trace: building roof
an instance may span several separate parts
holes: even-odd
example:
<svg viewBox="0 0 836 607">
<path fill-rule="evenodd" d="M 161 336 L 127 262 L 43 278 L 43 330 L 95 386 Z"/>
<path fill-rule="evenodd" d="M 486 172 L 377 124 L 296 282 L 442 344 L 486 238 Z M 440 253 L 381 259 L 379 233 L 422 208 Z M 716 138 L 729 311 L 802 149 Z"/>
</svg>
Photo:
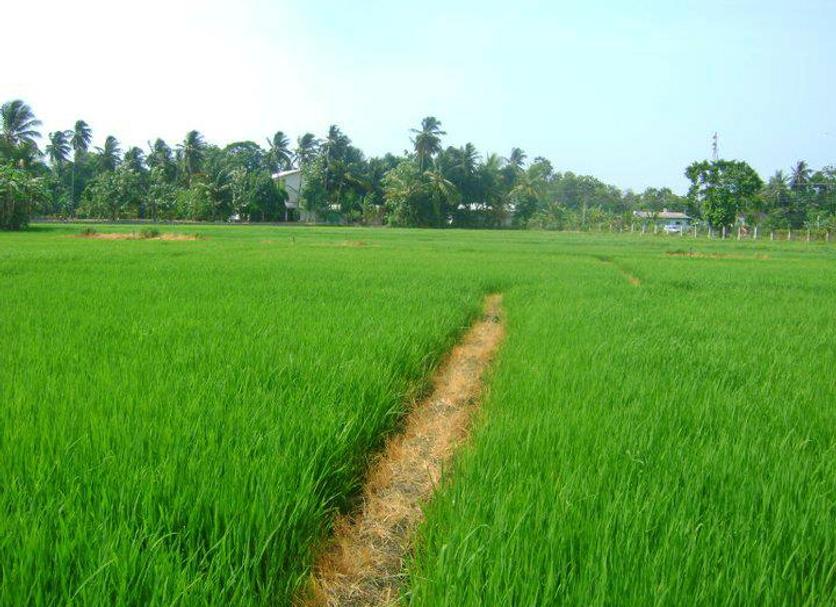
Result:
<svg viewBox="0 0 836 607">
<path fill-rule="evenodd" d="M 301 169 L 292 169 L 290 170 L 282 171 L 272 174 L 273 179 L 279 179 L 294 175 L 302 172 Z"/>
<path fill-rule="evenodd" d="M 686 213 L 674 211 L 670 211 L 664 208 L 661 212 L 645 211 L 635 211 L 634 213 L 635 217 L 644 218 L 673 219 L 691 219 Z"/>
</svg>

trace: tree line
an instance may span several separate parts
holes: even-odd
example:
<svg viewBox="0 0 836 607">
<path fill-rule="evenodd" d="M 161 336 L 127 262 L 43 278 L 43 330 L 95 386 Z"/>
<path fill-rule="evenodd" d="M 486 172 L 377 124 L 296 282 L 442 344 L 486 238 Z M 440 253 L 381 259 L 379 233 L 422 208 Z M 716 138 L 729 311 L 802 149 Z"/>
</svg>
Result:
<svg viewBox="0 0 836 607">
<path fill-rule="evenodd" d="M 336 124 L 321 138 L 306 132 L 293 143 L 282 130 L 260 143 L 244 140 L 221 147 L 208 143 L 200 132 L 193 130 L 173 146 L 158 137 L 144 149 L 134 146 L 123 150 L 115 136 L 107 135 L 101 147 L 93 147 L 93 130 L 81 119 L 68 130 L 49 132 L 42 151 L 40 122 L 26 103 L 15 99 L 0 107 L 0 228 L 23 228 L 32 214 L 66 218 L 226 221 L 232 218 L 252 222 L 293 220 L 284 204 L 289 195 L 273 174 L 298 168 L 303 174 L 302 208 L 316 220 L 371 225 L 442 227 L 513 227 L 549 229 L 587 229 L 601 225 L 622 226 L 635 222 L 633 211 L 682 210 L 715 227 L 743 221 L 776 228 L 832 227 L 836 213 L 836 169 L 829 166 L 815 172 L 801 161 L 787 175 L 780 170 L 765 183 L 746 162 L 721 160 L 695 162 L 685 170 L 692 185 L 686 197 L 677 195 L 668 188 L 649 188 L 642 192 L 625 191 L 592 177 L 558 170 L 544 157 L 529 159 L 521 148 L 513 148 L 507 156 L 483 155 L 471 144 L 444 147 L 442 123 L 436 117 L 427 117 L 411 133 L 412 149 L 400 156 L 367 157 Z"/>
</svg>

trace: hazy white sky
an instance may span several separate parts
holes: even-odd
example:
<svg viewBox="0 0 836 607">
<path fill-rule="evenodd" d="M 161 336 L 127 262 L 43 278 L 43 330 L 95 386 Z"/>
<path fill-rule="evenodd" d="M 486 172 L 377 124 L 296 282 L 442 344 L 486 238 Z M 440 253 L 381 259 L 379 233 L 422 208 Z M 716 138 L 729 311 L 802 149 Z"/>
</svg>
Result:
<svg viewBox="0 0 836 607">
<path fill-rule="evenodd" d="M 218 145 L 249 138 L 261 142 L 277 129 L 295 137 L 308 129 L 320 135 L 335 122 L 368 154 L 399 153 L 409 146 L 409 129 L 427 114 L 439 117 L 448 133 L 445 144 L 473 143 L 483 152 L 506 154 L 516 144 L 530 155 L 547 155 L 558 169 L 588 173 L 626 189 L 667 185 L 684 190 L 683 168 L 692 160 L 709 156 L 711 133 L 719 130 L 722 155 L 747 160 L 764 175 L 804 158 L 815 167 L 836 162 L 836 0 L 693 2 L 489 0 L 402 2 L 374 0 L 363 2 L 268 0 L 147 0 L 140 2 L 92 0 L 31 0 L 27 3 L 3 0 L 4 27 L 0 42 L 0 102 L 20 97 L 31 105 L 47 131 L 70 128 L 78 117 L 92 124 L 97 144 L 113 133 L 127 148 L 161 136 L 174 145 L 193 127 Z"/>
</svg>

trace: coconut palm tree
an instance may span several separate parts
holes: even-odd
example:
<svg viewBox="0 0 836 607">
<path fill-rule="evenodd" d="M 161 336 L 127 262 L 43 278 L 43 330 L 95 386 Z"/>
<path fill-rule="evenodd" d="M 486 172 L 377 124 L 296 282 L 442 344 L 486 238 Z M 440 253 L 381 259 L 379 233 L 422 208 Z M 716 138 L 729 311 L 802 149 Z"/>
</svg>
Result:
<svg viewBox="0 0 836 607">
<path fill-rule="evenodd" d="M 810 181 L 812 173 L 806 161 L 797 161 L 797 164 L 793 167 L 790 182 L 791 188 L 796 191 L 806 189 L 806 188 Z"/>
<path fill-rule="evenodd" d="M 281 131 L 277 131 L 272 138 L 267 138 L 268 146 L 267 161 L 271 171 L 276 172 L 288 168 L 291 163 L 292 154 L 289 147 L 290 142 L 287 136 Z"/>
<path fill-rule="evenodd" d="M 420 171 L 423 172 L 426 159 L 431 157 L 441 151 L 441 136 L 446 135 L 445 131 L 441 130 L 441 123 L 436 117 L 428 116 L 423 119 L 421 125 L 421 129 L 413 129 L 410 131 L 416 135 L 412 140 L 415 151 L 418 157 Z"/>
<path fill-rule="evenodd" d="M 454 184 L 446 178 L 438 168 L 434 167 L 424 173 L 427 185 L 427 191 L 430 197 L 433 207 L 433 221 L 438 228 L 443 225 L 450 207 L 454 208 L 460 197 L 460 193 Z"/>
<path fill-rule="evenodd" d="M 335 159 L 342 158 L 345 149 L 350 145 L 351 141 L 341 130 L 337 125 L 330 125 L 327 136 L 323 146 L 325 149 L 326 158 L 329 162 Z"/>
<path fill-rule="evenodd" d="M 471 177 L 475 172 L 480 158 L 477 150 L 473 144 L 467 143 L 460 151 L 460 155 L 459 159 L 461 172 L 466 176 Z"/>
<path fill-rule="evenodd" d="M 191 185 L 192 176 L 200 171 L 204 155 L 206 144 L 201 134 L 196 129 L 188 132 L 183 143 L 178 145 L 178 148 L 183 166 L 184 171 L 187 176 L 189 185 Z"/>
<path fill-rule="evenodd" d="M 92 131 L 88 124 L 83 120 L 77 120 L 72 131 L 70 143 L 74 152 L 74 162 L 78 162 L 79 157 L 83 154 L 86 153 L 92 140 Z"/>
<path fill-rule="evenodd" d="M 71 198 L 74 208 L 76 200 L 76 178 L 77 166 L 82 156 L 88 151 L 92 138 L 92 130 L 84 120 L 77 120 L 73 126 L 70 142 L 73 152 L 72 176 L 71 185 Z"/>
<path fill-rule="evenodd" d="M 176 165 L 173 158 L 173 154 L 171 149 L 163 139 L 157 138 L 153 144 L 149 144 L 149 153 L 147 157 L 146 163 L 150 169 L 159 169 L 159 175 L 163 178 L 166 183 L 170 182 L 174 179 L 176 172 Z"/>
<path fill-rule="evenodd" d="M 143 151 L 138 147 L 134 146 L 127 150 L 124 155 L 124 161 L 127 167 L 131 170 L 140 173 L 145 169 L 145 156 Z"/>
<path fill-rule="evenodd" d="M 317 152 L 320 144 L 319 140 L 311 133 L 306 133 L 297 139 L 297 147 L 294 154 L 295 156 L 296 162 L 300 168 L 304 167 L 309 161 L 313 159 Z"/>
<path fill-rule="evenodd" d="M 523 168 L 527 156 L 523 150 L 517 147 L 513 147 L 510 156 L 506 160 L 507 165 L 515 169 L 519 170 Z"/>
<path fill-rule="evenodd" d="M 48 158 L 53 168 L 60 169 L 68 159 L 71 149 L 70 141 L 71 131 L 55 131 L 48 134 L 49 142 L 45 149 Z"/>
<path fill-rule="evenodd" d="M 101 171 L 113 171 L 118 165 L 120 161 L 121 150 L 117 139 L 112 135 L 107 137 L 103 147 L 97 147 L 96 150 L 99 155 L 98 161 Z"/>
<path fill-rule="evenodd" d="M 0 108 L 0 137 L 9 148 L 24 147 L 37 148 L 36 140 L 42 136 L 37 129 L 42 123 L 36 119 L 30 107 L 21 100 L 17 99 L 3 104 Z"/>
</svg>

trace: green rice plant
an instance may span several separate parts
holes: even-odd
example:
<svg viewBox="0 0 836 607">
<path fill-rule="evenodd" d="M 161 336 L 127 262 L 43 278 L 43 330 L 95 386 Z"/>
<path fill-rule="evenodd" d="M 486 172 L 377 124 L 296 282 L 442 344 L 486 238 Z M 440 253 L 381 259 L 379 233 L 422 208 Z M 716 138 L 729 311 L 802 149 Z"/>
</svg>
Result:
<svg viewBox="0 0 836 607">
<path fill-rule="evenodd" d="M 275 231 L 212 231 L 212 239 L 148 248 L 135 241 L 66 239 L 57 229 L 0 239 L 0 266 L 4 307 L 0 320 L 0 588 L 0 605 L 85 604 L 287 604 L 309 568 L 313 550 L 327 532 L 331 517 L 357 488 L 368 456 L 396 424 L 408 399 L 479 308 L 482 291 L 475 279 L 465 284 L 431 266 L 405 274 L 412 252 L 396 249 L 383 261 L 367 248 L 324 247 L 329 235 L 298 237 L 296 247 L 261 243 Z"/>
<path fill-rule="evenodd" d="M 822 605 L 836 602 L 836 548 L 834 486 L 836 479 L 836 306 L 836 271 L 832 251 L 771 250 L 767 259 L 752 256 L 751 247 L 694 246 L 715 256 L 672 257 L 655 247 L 626 248 L 615 240 L 607 248 L 610 263 L 568 253 L 555 256 L 538 283 L 515 285 L 506 296 L 510 329 L 471 445 L 463 450 L 440 493 L 431 500 L 410 569 L 411 581 L 406 597 L 411 605 Z M 617 269 L 625 267 L 641 278 L 640 286 L 631 285 Z"/>
<path fill-rule="evenodd" d="M 504 292 L 509 336 L 498 358 L 472 435 L 431 502 L 411 562 L 404 600 L 417 605 L 608 604 L 826 604 L 834 599 L 834 384 L 834 249 L 800 243 L 688 242 L 688 255 L 669 255 L 670 242 L 637 236 L 499 232 L 351 230 L 352 247 L 340 228 L 198 227 L 201 240 L 149 247 L 134 241 L 69 238 L 79 227 L 47 226 L 32 232 L 0 236 L 0 605 L 291 604 L 337 511 L 350 507 L 369 458 L 397 425 L 407 403 L 475 315 L 486 292 Z M 109 226 L 114 233 L 138 228 Z"/>
</svg>

